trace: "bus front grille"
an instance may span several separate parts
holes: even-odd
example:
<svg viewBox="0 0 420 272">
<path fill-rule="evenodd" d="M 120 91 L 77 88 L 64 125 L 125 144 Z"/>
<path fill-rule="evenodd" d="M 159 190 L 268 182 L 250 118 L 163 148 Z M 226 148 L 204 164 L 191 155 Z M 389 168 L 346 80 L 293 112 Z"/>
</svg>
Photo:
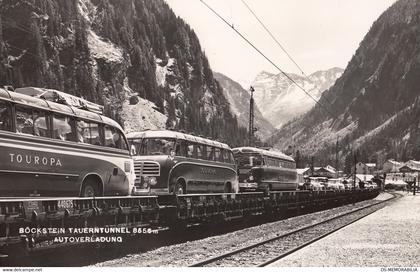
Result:
<svg viewBox="0 0 420 272">
<path fill-rule="evenodd" d="M 156 162 L 150 161 L 135 161 L 134 164 L 134 168 L 136 176 L 136 178 L 135 183 L 139 183 L 141 178 L 141 176 L 159 176 L 160 174 L 160 164 Z"/>
</svg>

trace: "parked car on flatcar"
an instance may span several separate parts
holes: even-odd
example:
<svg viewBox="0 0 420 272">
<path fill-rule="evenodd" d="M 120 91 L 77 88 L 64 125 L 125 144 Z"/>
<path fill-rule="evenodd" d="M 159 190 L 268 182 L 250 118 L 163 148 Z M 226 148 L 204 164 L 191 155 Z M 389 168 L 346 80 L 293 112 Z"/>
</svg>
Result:
<svg viewBox="0 0 420 272">
<path fill-rule="evenodd" d="M 327 183 L 327 189 L 338 190 L 345 190 L 345 187 L 343 183 L 343 180 L 339 178 L 334 178 L 336 179 L 330 178 Z"/>
<path fill-rule="evenodd" d="M 310 190 L 317 191 L 321 191 L 326 189 L 326 188 L 323 182 L 321 181 L 324 180 L 318 177 L 309 177 L 308 182 L 309 186 L 308 186 Z"/>
</svg>

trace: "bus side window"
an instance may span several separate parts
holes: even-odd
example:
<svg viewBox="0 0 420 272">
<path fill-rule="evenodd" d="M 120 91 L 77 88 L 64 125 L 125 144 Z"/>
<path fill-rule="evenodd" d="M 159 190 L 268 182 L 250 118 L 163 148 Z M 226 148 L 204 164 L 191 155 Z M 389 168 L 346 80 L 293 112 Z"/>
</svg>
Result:
<svg viewBox="0 0 420 272">
<path fill-rule="evenodd" d="M 228 150 L 224 149 L 222 149 L 222 152 L 223 162 L 228 163 L 229 161 L 229 157 Z"/>
<path fill-rule="evenodd" d="M 78 120 L 76 124 L 77 140 L 77 142 L 84 143 L 90 143 L 90 130 L 89 123 L 82 120 Z"/>
<path fill-rule="evenodd" d="M 53 114 L 52 119 L 53 117 L 52 134 L 52 138 L 62 140 L 70 141 L 74 141 L 75 139 L 75 135 L 74 118 L 73 118 L 59 114 Z"/>
<path fill-rule="evenodd" d="M 5 101 L 0 101 L 0 130 L 6 131 L 10 131 L 12 130 L 11 119 L 12 121 L 11 107 L 10 103 L 4 102 Z"/>
<path fill-rule="evenodd" d="M 18 106 L 16 106 L 16 132 L 21 134 L 25 134 L 32 135 L 34 134 L 33 124 L 32 109 Z"/>
<path fill-rule="evenodd" d="M 104 127 L 105 142 L 105 146 L 110 147 L 128 150 L 125 140 L 123 135 L 117 128 L 106 125 Z"/>
<path fill-rule="evenodd" d="M 215 160 L 214 153 L 214 147 L 208 146 L 206 146 L 207 154 L 207 160 L 211 160 L 211 161 Z"/>
<path fill-rule="evenodd" d="M 183 140 L 178 140 L 176 144 L 175 151 L 176 156 L 181 156 L 186 157 L 187 155 L 187 145 L 185 141 Z"/>
<path fill-rule="evenodd" d="M 203 157 L 203 146 L 197 143 L 195 143 L 194 146 L 194 152 L 195 158 L 202 159 Z"/>
<path fill-rule="evenodd" d="M 90 143 L 94 145 L 99 145 L 99 146 L 103 145 L 103 144 L 100 132 L 100 127 L 98 123 L 96 123 L 92 122 L 91 124 L 90 122 Z"/>
<path fill-rule="evenodd" d="M 44 137 L 50 137 L 50 132 L 49 115 L 47 112 L 43 111 L 34 110 L 33 112 L 34 126 L 34 135 Z"/>
<path fill-rule="evenodd" d="M 216 147 L 215 149 L 214 147 L 214 153 L 215 161 L 222 162 L 223 162 L 223 158 L 221 153 L 221 149 Z"/>
<path fill-rule="evenodd" d="M 190 142 L 187 142 L 187 157 L 194 157 L 194 144 Z"/>
</svg>

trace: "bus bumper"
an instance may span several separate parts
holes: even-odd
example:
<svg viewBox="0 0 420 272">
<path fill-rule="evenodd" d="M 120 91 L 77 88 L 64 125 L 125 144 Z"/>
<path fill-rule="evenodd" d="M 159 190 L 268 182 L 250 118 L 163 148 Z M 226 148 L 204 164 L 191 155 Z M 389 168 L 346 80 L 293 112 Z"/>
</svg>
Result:
<svg viewBox="0 0 420 272">
<path fill-rule="evenodd" d="M 257 189 L 258 188 L 258 184 L 256 183 L 239 183 L 239 191 L 253 191 Z"/>
<path fill-rule="evenodd" d="M 170 194 L 167 188 L 161 188 L 163 189 L 158 188 L 154 189 L 155 188 L 144 188 L 134 187 L 132 193 L 132 195 L 168 195 Z"/>
</svg>

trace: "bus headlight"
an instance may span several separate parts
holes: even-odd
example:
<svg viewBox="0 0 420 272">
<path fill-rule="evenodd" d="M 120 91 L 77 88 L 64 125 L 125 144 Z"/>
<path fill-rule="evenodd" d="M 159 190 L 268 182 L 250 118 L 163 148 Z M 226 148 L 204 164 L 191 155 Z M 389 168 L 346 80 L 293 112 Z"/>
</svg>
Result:
<svg viewBox="0 0 420 272">
<path fill-rule="evenodd" d="M 248 179 L 250 180 L 248 181 L 253 181 L 254 179 L 254 178 L 251 174 Z"/>
<path fill-rule="evenodd" d="M 144 183 L 146 183 L 152 185 L 156 185 L 157 183 L 157 178 L 155 177 L 143 176 Z"/>
<path fill-rule="evenodd" d="M 149 183 L 148 180 L 144 179 L 142 185 L 143 188 L 146 189 L 149 187 Z"/>
<path fill-rule="evenodd" d="M 149 181 L 150 185 L 156 185 L 157 184 L 157 180 L 156 177 L 151 177 Z"/>
</svg>

